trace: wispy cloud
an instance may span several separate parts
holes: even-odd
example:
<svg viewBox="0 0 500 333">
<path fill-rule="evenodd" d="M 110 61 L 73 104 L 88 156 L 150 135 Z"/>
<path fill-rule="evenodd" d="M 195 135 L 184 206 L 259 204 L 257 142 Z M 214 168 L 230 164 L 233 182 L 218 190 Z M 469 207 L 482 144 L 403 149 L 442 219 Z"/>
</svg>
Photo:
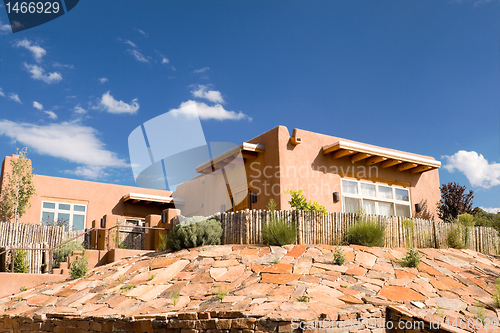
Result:
<svg viewBox="0 0 500 333">
<path fill-rule="evenodd" d="M 500 212 L 500 208 L 484 207 L 478 207 L 480 208 L 486 212 L 495 214 Z"/>
<path fill-rule="evenodd" d="M 5 97 L 5 93 L 4 93 L 2 88 L 0 88 L 0 96 Z"/>
<path fill-rule="evenodd" d="M 149 37 L 149 34 L 140 29 L 137 29 L 136 27 L 136 29 L 139 33 L 145 37 Z"/>
<path fill-rule="evenodd" d="M 31 73 L 31 77 L 36 80 L 40 80 L 48 84 L 58 83 L 62 80 L 62 76 L 61 74 L 57 72 L 53 72 L 48 74 L 45 74 L 45 70 L 42 68 L 36 65 L 29 65 L 25 63 L 24 62 L 24 66 L 26 70 L 30 73 Z"/>
<path fill-rule="evenodd" d="M 135 114 L 138 110 L 140 106 L 137 98 L 133 99 L 129 104 L 121 100 L 117 100 L 111 95 L 109 91 L 102 95 L 100 103 L 101 107 L 105 110 L 110 113 L 119 114 Z"/>
<path fill-rule="evenodd" d="M 50 119 L 53 119 L 54 120 L 58 118 L 58 116 L 52 111 L 44 111 L 44 113 L 48 115 Z"/>
<path fill-rule="evenodd" d="M 33 43 L 33 42 L 25 38 L 25 39 L 21 40 L 17 40 L 14 42 L 14 46 L 17 47 L 21 47 L 26 49 L 30 51 L 37 62 L 41 62 L 44 55 L 45 57 L 46 53 L 46 50 L 38 45 Z"/>
<path fill-rule="evenodd" d="M 0 21 L 0 34 L 5 34 L 12 33 L 12 29 L 10 25 L 11 24 L 3 24 L 1 20 Z"/>
<path fill-rule="evenodd" d="M 103 175 L 103 170 L 110 167 L 115 168 L 120 168 L 129 166 L 125 160 L 118 158 L 117 154 L 105 149 L 105 145 L 98 137 L 99 133 L 94 128 L 66 122 L 49 124 L 44 126 L 27 123 L 18 123 L 7 120 L 0 120 L 0 134 L 8 137 L 22 144 L 34 149 L 37 153 L 63 159 L 74 163 L 81 164 L 74 170 L 69 172 L 87 178 L 98 178 Z M 95 170 L 91 174 L 89 170 Z"/>
<path fill-rule="evenodd" d="M 124 40 L 124 43 L 129 45 L 133 47 L 133 48 L 137 48 L 137 45 L 133 42 L 129 40 Z"/>
<path fill-rule="evenodd" d="M 200 69 L 196 69 L 192 72 L 195 73 L 202 73 L 207 71 L 211 68 L 207 67 L 205 67 Z"/>
<path fill-rule="evenodd" d="M 161 63 L 164 64 L 169 64 L 169 62 L 170 62 L 168 58 L 164 57 L 162 57 L 162 59 Z"/>
<path fill-rule="evenodd" d="M 53 62 L 53 67 L 58 68 L 63 68 L 74 69 L 74 65 L 68 64 L 62 64 L 57 62 Z"/>
<path fill-rule="evenodd" d="M 463 173 L 467 178 L 471 184 L 473 186 L 485 188 L 489 188 L 493 186 L 500 185 L 500 164 L 495 162 L 489 163 L 487 159 L 483 155 L 473 151 L 467 151 L 461 150 L 451 156 L 442 156 L 447 160 L 447 164 L 442 167 L 451 172 L 457 170 Z"/>
<path fill-rule="evenodd" d="M 88 111 L 82 108 L 82 107 L 78 105 L 79 106 L 75 106 L 73 110 L 75 112 L 73 113 L 80 114 L 86 114 L 87 112 Z"/>
<path fill-rule="evenodd" d="M 195 117 L 199 116 L 201 120 L 202 119 L 231 120 L 241 120 L 246 119 L 250 121 L 253 119 L 241 112 L 238 112 L 225 110 L 223 106 L 219 104 L 213 105 L 215 106 L 210 106 L 204 103 L 199 103 L 195 101 L 190 100 L 185 102 L 184 102 L 176 109 L 169 110 L 175 115 L 185 115 L 189 117 Z"/>
<path fill-rule="evenodd" d="M 133 50 L 129 49 L 127 51 L 134 56 L 135 59 L 141 62 L 148 63 L 149 63 L 149 60 L 141 53 L 138 50 L 134 49 Z"/>
<path fill-rule="evenodd" d="M 40 103 L 36 101 L 33 102 L 33 107 L 41 111 L 42 109 L 43 111 L 43 105 Z"/>
<path fill-rule="evenodd" d="M 224 99 L 219 91 L 211 90 L 207 90 L 210 88 L 209 87 L 205 85 L 197 85 L 197 90 L 191 91 L 192 95 L 197 98 L 203 98 L 215 103 L 224 103 Z"/>
<path fill-rule="evenodd" d="M 23 104 L 18 95 L 19 94 L 11 93 L 10 93 L 8 97 L 10 99 L 18 103 Z"/>
<path fill-rule="evenodd" d="M 103 77 L 98 79 L 101 84 L 103 84 L 109 81 L 108 78 Z"/>
</svg>

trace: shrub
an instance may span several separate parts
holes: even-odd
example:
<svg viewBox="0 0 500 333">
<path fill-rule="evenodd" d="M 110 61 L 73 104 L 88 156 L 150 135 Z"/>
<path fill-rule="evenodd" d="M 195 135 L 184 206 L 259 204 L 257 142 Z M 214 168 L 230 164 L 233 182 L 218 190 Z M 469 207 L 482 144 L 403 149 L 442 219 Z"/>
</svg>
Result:
<svg viewBox="0 0 500 333">
<path fill-rule="evenodd" d="M 261 232 L 263 240 L 266 244 L 280 246 L 288 244 L 295 244 L 297 237 L 297 232 L 296 227 L 294 224 L 283 219 L 275 219 L 271 218 L 270 222 L 268 224 L 262 223 L 262 228 Z"/>
<path fill-rule="evenodd" d="M 500 308 L 500 278 L 497 278 L 495 281 L 495 288 L 497 292 L 493 295 L 493 299 L 494 303 L 497 308 Z"/>
<path fill-rule="evenodd" d="M 88 261 L 87 259 L 84 254 L 84 255 L 79 257 L 72 263 L 71 262 L 70 273 L 70 277 L 73 279 L 78 279 L 83 277 L 87 274 L 88 268 Z"/>
<path fill-rule="evenodd" d="M 410 248 L 402 259 L 402 265 L 406 267 L 411 267 L 416 268 L 419 264 L 421 261 L 421 257 L 419 253 L 416 249 L 412 248 Z"/>
<path fill-rule="evenodd" d="M 29 273 L 30 271 L 30 265 L 27 259 L 28 253 L 25 251 L 15 251 L 15 256 L 13 261 L 14 263 L 14 273 Z"/>
<path fill-rule="evenodd" d="M 189 218 L 177 225 L 166 238 L 166 244 L 170 249 L 178 250 L 206 245 L 221 245 L 222 229 L 220 222 L 215 219 L 207 219 L 199 216 L 195 217 Z"/>
<path fill-rule="evenodd" d="M 293 208 L 297 210 L 302 210 L 316 212 L 320 212 L 327 215 L 326 207 L 320 205 L 316 202 L 310 202 L 312 201 L 307 202 L 307 200 L 303 194 L 303 190 L 287 190 L 283 192 L 286 194 L 290 194 L 292 198 L 288 202 L 291 206 Z"/>
<path fill-rule="evenodd" d="M 342 265 L 346 262 L 346 258 L 345 255 L 344 255 L 341 247 L 336 247 L 336 249 L 333 255 L 333 264 L 336 265 Z"/>
<path fill-rule="evenodd" d="M 84 248 L 81 244 L 81 243 L 75 240 L 67 243 L 61 247 L 57 248 L 53 251 L 54 259 L 53 263 L 52 264 L 52 268 L 54 268 L 58 267 L 59 263 L 64 262 L 65 262 L 70 255 L 74 252 L 72 251 L 82 251 L 85 249 Z"/>
<path fill-rule="evenodd" d="M 179 291 L 175 291 L 170 294 L 170 299 L 172 299 L 173 305 L 176 306 L 180 298 L 180 293 Z"/>
<path fill-rule="evenodd" d="M 218 299 L 223 300 L 223 299 L 229 292 L 230 291 L 226 288 L 222 288 L 221 286 L 216 287 L 218 288 L 214 293 L 214 294 Z"/>
<path fill-rule="evenodd" d="M 355 224 L 349 227 L 347 233 L 347 240 L 349 244 L 353 244 L 358 245 L 372 247 L 380 247 L 384 246 L 385 226 L 379 223 L 368 218 L 360 211 L 357 218 Z"/>
<path fill-rule="evenodd" d="M 447 233 L 446 240 L 449 247 L 457 249 L 461 249 L 465 248 L 464 235 L 464 229 L 462 225 L 457 223 L 452 225 L 451 226 Z"/>
</svg>

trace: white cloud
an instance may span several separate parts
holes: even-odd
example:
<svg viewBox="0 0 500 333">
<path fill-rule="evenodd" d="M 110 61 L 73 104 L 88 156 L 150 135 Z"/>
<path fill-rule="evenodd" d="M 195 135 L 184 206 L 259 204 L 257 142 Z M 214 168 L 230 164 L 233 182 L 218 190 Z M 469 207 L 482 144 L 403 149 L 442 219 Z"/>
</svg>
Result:
<svg viewBox="0 0 500 333">
<path fill-rule="evenodd" d="M 485 207 L 478 207 L 480 208 L 486 212 L 495 214 L 499 212 L 500 212 L 500 208 L 493 208 L 489 207 L 491 208 Z"/>
<path fill-rule="evenodd" d="M 109 81 L 108 78 L 103 77 L 98 79 L 101 84 L 103 84 Z"/>
<path fill-rule="evenodd" d="M 487 188 L 498 185 L 500 185 L 500 164 L 495 162 L 490 163 L 485 159 L 483 155 L 473 151 L 467 151 L 461 150 L 451 156 L 443 156 L 447 159 L 448 163 L 442 167 L 451 172 L 457 170 L 463 173 L 468 179 L 472 186 Z"/>
<path fill-rule="evenodd" d="M 33 103 L 33 107 L 41 111 L 42 109 L 43 111 L 43 105 L 41 103 L 34 101 Z"/>
<path fill-rule="evenodd" d="M 82 107 L 78 105 L 78 107 L 77 105 L 74 109 L 74 113 L 79 114 L 86 114 L 87 112 L 88 111 L 82 108 Z"/>
<path fill-rule="evenodd" d="M 0 96 L 5 97 L 5 95 L 2 88 L 0 88 Z"/>
<path fill-rule="evenodd" d="M 209 91 L 207 86 L 203 85 L 198 85 L 198 90 L 192 91 L 191 92 L 194 97 L 206 99 L 212 102 L 217 103 L 224 103 L 224 100 L 219 91 L 210 90 Z"/>
<path fill-rule="evenodd" d="M 144 30 L 136 29 L 139 33 L 140 33 L 145 37 L 149 37 L 149 34 L 143 31 Z"/>
<path fill-rule="evenodd" d="M 44 113 L 46 113 L 49 117 L 49 118 L 54 120 L 58 118 L 58 117 L 54 112 L 50 111 L 44 111 Z"/>
<path fill-rule="evenodd" d="M 169 62 L 170 62 L 168 58 L 164 57 L 162 57 L 162 62 L 160 63 L 165 64 L 169 64 Z"/>
<path fill-rule="evenodd" d="M 175 115 L 185 115 L 189 117 L 195 117 L 199 116 L 201 120 L 202 119 L 230 120 L 248 119 L 250 121 L 253 119 L 241 112 L 238 112 L 225 110 L 223 106 L 219 104 L 213 105 L 215 106 L 210 106 L 204 103 L 199 103 L 195 101 L 190 100 L 185 102 L 184 102 L 176 109 L 169 110 Z"/>
<path fill-rule="evenodd" d="M 0 34 L 5 34 L 12 33 L 12 29 L 10 24 L 3 24 L 0 19 Z"/>
<path fill-rule="evenodd" d="M 104 178 L 105 177 L 109 174 L 104 171 L 105 167 L 95 166 L 80 166 L 73 170 L 66 170 L 67 173 L 69 173 L 88 179 L 92 179 L 92 180 Z"/>
<path fill-rule="evenodd" d="M 56 72 L 45 74 L 45 70 L 42 68 L 36 65 L 29 65 L 25 63 L 24 62 L 25 69 L 29 72 L 31 73 L 31 77 L 36 80 L 40 80 L 48 84 L 58 83 L 62 80 L 62 76 L 60 73 Z"/>
<path fill-rule="evenodd" d="M 18 103 L 22 104 L 22 102 L 19 97 L 18 94 L 10 93 L 8 98 Z"/>
<path fill-rule="evenodd" d="M 129 40 L 125 40 L 124 43 L 129 45 L 133 47 L 133 48 L 137 48 L 137 45 L 131 41 Z"/>
<path fill-rule="evenodd" d="M 74 69 L 74 65 L 68 64 L 63 64 L 56 62 L 54 62 L 53 65 L 53 67 L 59 68 L 63 68 Z"/>
<path fill-rule="evenodd" d="M 94 170 L 94 175 L 108 167 L 116 167 L 120 168 L 129 166 L 125 160 L 121 159 L 114 153 L 105 149 L 105 144 L 98 139 L 98 132 L 94 128 L 66 122 L 49 124 L 44 126 L 26 123 L 18 123 L 7 120 L 0 120 L 0 135 L 4 135 L 22 144 L 34 149 L 37 153 L 67 160 L 81 165 L 74 171 L 69 172 L 82 176 L 91 178 L 92 174 L 90 171 Z"/>
<path fill-rule="evenodd" d="M 41 62 L 44 55 L 45 56 L 47 51 L 38 45 L 33 44 L 32 42 L 25 38 L 26 39 L 14 41 L 14 46 L 17 47 L 22 47 L 30 51 L 37 62 Z"/>
<path fill-rule="evenodd" d="M 135 114 L 138 110 L 140 106 L 138 102 L 137 103 L 137 98 L 133 99 L 129 104 L 121 100 L 119 101 L 114 99 L 114 97 L 110 95 L 110 91 L 103 94 L 100 102 L 101 105 L 107 112 L 117 114 L 124 114 L 126 113 L 131 114 Z"/>
<path fill-rule="evenodd" d="M 128 49 L 127 51 L 133 55 L 135 59 L 141 62 L 148 63 L 149 63 L 149 60 L 142 55 L 138 50 L 132 50 Z"/>
<path fill-rule="evenodd" d="M 207 71 L 211 68 L 207 67 L 205 67 L 200 69 L 196 69 L 192 72 L 195 73 L 202 73 Z"/>
</svg>

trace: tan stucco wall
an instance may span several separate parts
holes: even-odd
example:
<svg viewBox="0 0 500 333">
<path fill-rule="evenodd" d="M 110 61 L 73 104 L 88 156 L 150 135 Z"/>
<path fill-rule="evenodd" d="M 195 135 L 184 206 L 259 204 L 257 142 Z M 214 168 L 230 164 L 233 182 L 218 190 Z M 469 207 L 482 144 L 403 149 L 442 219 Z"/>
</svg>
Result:
<svg viewBox="0 0 500 333">
<path fill-rule="evenodd" d="M 156 190 L 136 187 L 102 183 L 39 175 L 35 175 L 33 179 L 36 190 L 36 195 L 30 199 L 31 207 L 21 219 L 20 222 L 27 223 L 39 224 L 41 219 L 41 206 L 43 198 L 52 198 L 57 200 L 70 202 L 75 201 L 87 204 L 86 228 L 90 228 L 93 220 L 99 220 L 106 214 L 110 214 L 129 217 L 144 218 L 150 214 L 161 214 L 162 210 L 166 208 L 164 205 L 135 203 L 137 204 L 124 203 L 122 197 L 127 194 L 132 193 L 165 196 L 171 196 L 171 191 Z M 10 161 L 11 157 L 6 157 L 3 164 L 9 171 Z"/>
</svg>

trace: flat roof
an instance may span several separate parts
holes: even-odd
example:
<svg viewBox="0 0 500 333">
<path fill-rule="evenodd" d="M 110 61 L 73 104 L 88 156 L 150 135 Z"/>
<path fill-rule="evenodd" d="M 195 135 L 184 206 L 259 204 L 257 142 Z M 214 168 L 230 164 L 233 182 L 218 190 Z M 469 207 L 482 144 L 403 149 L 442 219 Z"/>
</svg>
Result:
<svg viewBox="0 0 500 333">
<path fill-rule="evenodd" d="M 439 168 L 441 166 L 441 162 L 431 158 L 411 154 L 380 147 L 376 147 L 359 143 L 341 140 L 331 144 L 322 147 L 324 155 L 330 155 L 334 158 L 349 157 L 352 163 L 364 160 L 367 165 L 372 165 L 380 163 L 380 167 L 385 168 L 395 166 L 397 171 L 401 172 L 409 170 L 412 173 L 420 173 Z"/>
<path fill-rule="evenodd" d="M 134 193 L 130 193 L 123 196 L 123 202 L 132 201 L 132 203 L 135 203 L 142 202 L 147 204 L 152 203 L 166 204 L 167 203 L 173 203 L 174 200 L 173 197 L 169 197 L 153 195 L 143 194 Z"/>
<path fill-rule="evenodd" d="M 245 142 L 216 156 L 210 160 L 196 167 L 196 172 L 201 173 L 208 173 L 212 172 L 212 165 L 221 164 L 226 164 L 230 162 L 239 152 L 243 152 L 260 153 L 265 151 L 265 146 L 261 144 L 256 144 Z"/>
</svg>

